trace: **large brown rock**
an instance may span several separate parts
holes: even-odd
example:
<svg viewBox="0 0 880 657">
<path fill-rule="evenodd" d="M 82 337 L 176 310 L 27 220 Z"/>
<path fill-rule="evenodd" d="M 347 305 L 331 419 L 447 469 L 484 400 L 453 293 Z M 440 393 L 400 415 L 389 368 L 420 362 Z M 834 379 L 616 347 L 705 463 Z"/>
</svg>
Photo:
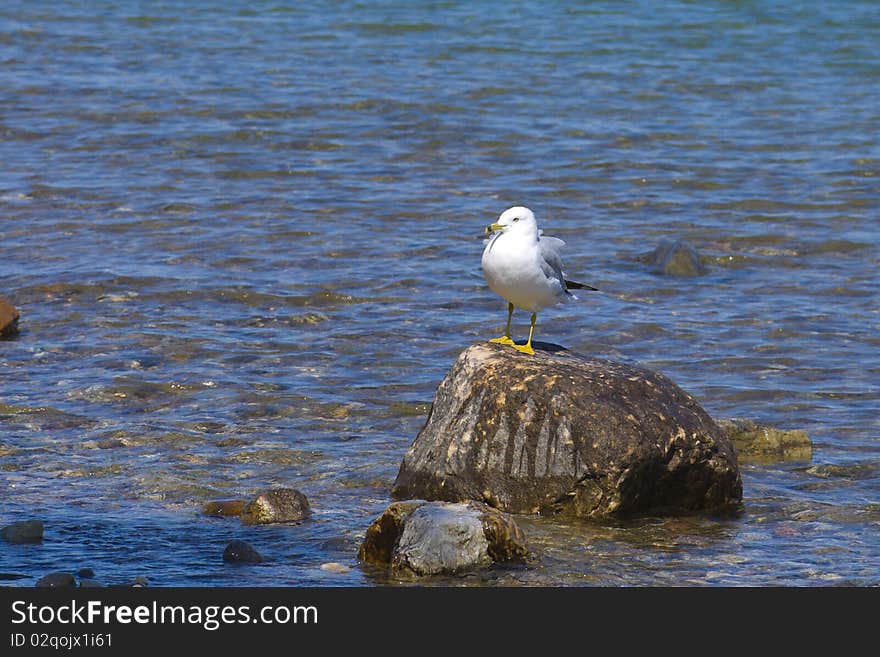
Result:
<svg viewBox="0 0 880 657">
<path fill-rule="evenodd" d="M 555 513 L 597 518 L 655 513 L 683 513 L 730 508 L 741 500 L 742 486 L 735 451 L 726 435 L 691 396 L 660 374 L 642 368 L 581 356 L 551 345 L 539 345 L 533 357 L 501 345 L 480 342 L 464 351 L 439 387 L 426 424 L 405 455 L 391 495 L 396 499 L 418 498 L 449 501 L 482 500 L 505 511 Z"/>
<path fill-rule="evenodd" d="M 0 296 L 0 338 L 8 338 L 18 333 L 18 328 L 19 312 L 9 301 Z"/>
</svg>

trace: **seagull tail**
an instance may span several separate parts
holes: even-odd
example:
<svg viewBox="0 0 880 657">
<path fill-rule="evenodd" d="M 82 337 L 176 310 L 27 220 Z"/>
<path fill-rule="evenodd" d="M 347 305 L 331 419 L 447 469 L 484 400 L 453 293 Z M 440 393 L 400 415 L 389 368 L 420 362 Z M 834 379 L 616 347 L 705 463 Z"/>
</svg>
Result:
<svg viewBox="0 0 880 657">
<path fill-rule="evenodd" d="M 574 289 L 581 289 L 593 291 L 598 291 L 598 288 L 593 287 L 585 284 L 569 280 L 565 280 L 565 285 L 567 290 Z"/>
</svg>

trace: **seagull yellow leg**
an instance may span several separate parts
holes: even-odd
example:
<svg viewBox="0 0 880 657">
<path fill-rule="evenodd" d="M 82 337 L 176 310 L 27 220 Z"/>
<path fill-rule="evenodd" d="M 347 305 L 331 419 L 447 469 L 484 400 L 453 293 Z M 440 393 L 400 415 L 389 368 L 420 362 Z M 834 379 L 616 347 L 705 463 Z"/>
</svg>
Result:
<svg viewBox="0 0 880 657">
<path fill-rule="evenodd" d="M 510 345 L 514 345 L 514 343 L 510 336 L 511 330 L 511 321 L 514 308 L 514 304 L 510 303 L 508 305 L 508 316 L 505 334 L 501 337 L 489 340 L 489 342 Z"/>
<path fill-rule="evenodd" d="M 525 345 L 513 345 L 515 349 L 523 353 L 530 355 L 534 355 L 535 353 L 531 345 L 533 333 L 537 316 L 534 312 L 531 317 L 530 328 L 528 340 Z"/>
</svg>

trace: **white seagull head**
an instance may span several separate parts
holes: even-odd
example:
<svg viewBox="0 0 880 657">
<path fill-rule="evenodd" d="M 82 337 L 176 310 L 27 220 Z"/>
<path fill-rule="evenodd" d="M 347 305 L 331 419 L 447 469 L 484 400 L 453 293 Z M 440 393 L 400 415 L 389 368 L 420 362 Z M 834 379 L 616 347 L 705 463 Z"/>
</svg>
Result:
<svg viewBox="0 0 880 657">
<path fill-rule="evenodd" d="M 515 206 L 506 210 L 501 214 L 496 222 L 486 227 L 485 232 L 487 235 L 498 232 L 505 234 L 512 233 L 523 235 L 533 235 L 537 237 L 538 233 L 537 223 L 533 212 L 528 208 L 521 206 Z"/>
</svg>

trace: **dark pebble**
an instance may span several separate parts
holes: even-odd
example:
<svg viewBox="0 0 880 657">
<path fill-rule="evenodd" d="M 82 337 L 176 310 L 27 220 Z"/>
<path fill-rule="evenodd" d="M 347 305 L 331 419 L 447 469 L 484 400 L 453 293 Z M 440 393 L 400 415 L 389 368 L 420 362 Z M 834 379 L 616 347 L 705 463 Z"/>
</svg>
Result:
<svg viewBox="0 0 880 657">
<path fill-rule="evenodd" d="M 59 588 L 76 587 L 76 579 L 71 573 L 63 572 L 53 572 L 41 578 L 36 582 L 35 586 L 41 588 Z"/>
<path fill-rule="evenodd" d="M 86 579 L 94 578 L 95 572 L 90 568 L 81 568 L 76 574 L 81 578 L 88 578 Z"/>
<path fill-rule="evenodd" d="M 4 527 L 0 531 L 0 535 L 6 541 L 13 544 L 35 543 L 42 541 L 44 528 L 42 521 L 35 519 L 16 522 Z"/>
<path fill-rule="evenodd" d="M 223 560 L 230 563 L 260 563 L 265 559 L 247 542 L 240 540 L 234 540 L 227 545 L 223 553 Z"/>
</svg>

